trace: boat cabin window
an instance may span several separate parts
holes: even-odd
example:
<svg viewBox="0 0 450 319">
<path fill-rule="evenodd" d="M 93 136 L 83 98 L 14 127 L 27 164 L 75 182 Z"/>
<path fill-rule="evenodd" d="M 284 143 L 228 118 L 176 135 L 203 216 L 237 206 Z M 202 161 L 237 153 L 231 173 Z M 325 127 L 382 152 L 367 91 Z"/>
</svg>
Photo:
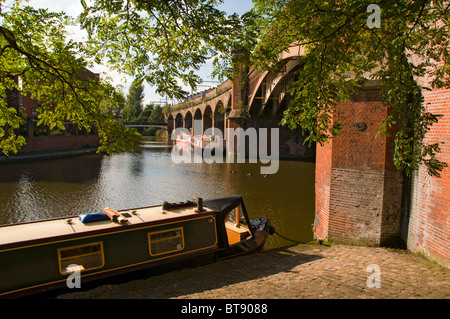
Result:
<svg viewBox="0 0 450 319">
<path fill-rule="evenodd" d="M 225 225 L 228 239 L 228 244 L 231 245 L 238 243 L 245 239 L 251 235 L 247 223 L 246 219 L 243 213 L 242 207 L 243 206 L 239 205 L 227 214 Z"/>
<path fill-rule="evenodd" d="M 149 233 L 148 232 L 149 248 L 150 255 L 154 256 L 182 250 L 184 249 L 184 242 L 183 227 L 173 229 L 165 230 Z"/>
<path fill-rule="evenodd" d="M 247 228 L 248 228 L 246 220 L 244 215 L 243 214 L 242 206 L 240 205 L 239 205 L 228 213 L 226 220 L 226 222 L 236 225 L 238 227 L 240 227 L 242 225 Z"/>
<path fill-rule="evenodd" d="M 90 270 L 100 268 L 104 266 L 104 261 L 103 242 L 95 242 L 95 243 L 73 246 L 65 248 L 58 248 L 58 257 L 60 273 L 64 275 L 68 275 L 72 273 L 77 270 L 82 271 Z"/>
</svg>

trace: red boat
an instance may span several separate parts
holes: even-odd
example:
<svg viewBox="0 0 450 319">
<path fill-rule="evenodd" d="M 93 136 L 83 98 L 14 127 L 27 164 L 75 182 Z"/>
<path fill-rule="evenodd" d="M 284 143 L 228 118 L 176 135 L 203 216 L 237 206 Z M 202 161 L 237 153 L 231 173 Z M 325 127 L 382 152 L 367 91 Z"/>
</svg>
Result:
<svg viewBox="0 0 450 319">
<path fill-rule="evenodd" d="M 176 139 L 176 145 L 183 147 L 189 146 L 194 149 L 201 149 L 203 152 L 207 148 L 211 149 L 215 151 L 219 150 L 224 151 L 225 149 L 225 140 L 218 136 L 210 135 L 190 135 L 183 133 L 178 135 Z"/>
</svg>

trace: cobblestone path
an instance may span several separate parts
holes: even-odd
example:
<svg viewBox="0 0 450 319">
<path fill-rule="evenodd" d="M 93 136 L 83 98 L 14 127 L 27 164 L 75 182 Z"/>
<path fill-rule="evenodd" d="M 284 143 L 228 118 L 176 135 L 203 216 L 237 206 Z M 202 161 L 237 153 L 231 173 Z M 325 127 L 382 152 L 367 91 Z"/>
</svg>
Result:
<svg viewBox="0 0 450 319">
<path fill-rule="evenodd" d="M 248 299 L 257 298 L 270 299 L 274 298 L 293 299 L 401 299 L 409 298 L 432 299 L 450 299 L 450 270 L 406 251 L 382 248 L 335 245 L 330 246 L 306 245 L 297 245 L 230 259 L 211 264 L 185 269 L 143 279 L 136 279 L 123 283 L 102 285 L 87 291 L 79 291 L 60 295 L 56 298 L 171 298 Z M 378 277 L 379 288 L 376 287 Z"/>
</svg>

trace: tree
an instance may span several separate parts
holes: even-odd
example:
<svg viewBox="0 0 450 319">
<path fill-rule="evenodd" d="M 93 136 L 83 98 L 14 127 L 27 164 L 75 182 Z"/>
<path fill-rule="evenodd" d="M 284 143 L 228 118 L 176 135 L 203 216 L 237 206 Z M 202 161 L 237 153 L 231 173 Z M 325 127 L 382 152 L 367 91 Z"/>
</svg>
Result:
<svg viewBox="0 0 450 319">
<path fill-rule="evenodd" d="M 98 63 L 106 63 L 112 68 L 145 81 L 156 88 L 157 93 L 164 94 L 172 98 L 181 98 L 187 95 L 180 83 L 187 85 L 194 89 L 201 79 L 193 72 L 209 59 L 213 59 L 217 74 L 226 74 L 230 69 L 228 64 L 230 49 L 241 43 L 247 43 L 256 38 L 251 33 L 252 28 L 246 28 L 247 23 L 252 21 L 249 16 L 239 17 L 235 15 L 229 16 L 215 7 L 221 1 L 211 0 L 157 0 L 153 1 L 141 0 L 118 1 L 112 0 L 93 1 L 90 6 L 83 0 L 84 12 L 75 20 L 63 13 L 57 13 L 25 6 L 18 0 L 9 7 L 4 6 L 0 12 L 2 23 L 0 30 L 0 101 L 0 147 L 5 154 L 16 153 L 26 140 L 15 132 L 24 121 L 15 108 L 7 105 L 5 101 L 7 92 L 18 88 L 18 83 L 12 79 L 20 77 L 24 85 L 24 93 L 29 93 L 40 102 L 39 125 L 63 128 L 63 121 L 71 121 L 89 130 L 92 123 L 96 123 L 100 138 L 100 151 L 111 153 L 139 148 L 139 135 L 135 130 L 124 127 L 112 119 L 111 108 L 119 109 L 118 96 L 111 84 L 104 80 L 94 81 L 79 79 L 76 74 L 90 65 L 87 61 Z M 67 40 L 65 26 L 77 23 L 89 33 L 89 40 L 84 43 Z"/>
<path fill-rule="evenodd" d="M 151 103 L 145 106 L 143 110 L 139 116 L 138 120 L 147 122 L 152 113 L 154 109 L 154 105 L 155 104 Z"/>
<path fill-rule="evenodd" d="M 423 163 L 427 166 L 429 175 L 438 176 L 447 164 L 437 159 L 437 155 L 440 151 L 439 143 L 425 145 L 423 139 L 432 124 L 437 122 L 441 115 L 428 113 L 423 104 L 422 91 L 434 88 L 450 88 L 449 70 L 450 66 L 449 8 L 450 2 L 441 0 L 435 1 L 422 0 L 418 1 L 403 0 L 397 1 L 352 0 L 348 1 L 290 0 L 256 0 L 254 11 L 261 32 L 258 44 L 252 51 L 252 63 L 266 69 L 273 68 L 279 60 L 279 54 L 293 45 L 301 45 L 305 50 L 297 76 L 290 92 L 293 98 L 284 114 L 282 123 L 292 128 L 300 127 L 308 136 L 306 141 L 322 143 L 339 133 L 340 123 L 332 121 L 331 117 L 334 107 L 340 102 L 351 98 L 368 80 L 379 80 L 382 84 L 382 93 L 384 101 L 391 111 L 380 129 L 379 134 L 386 134 L 388 128 L 394 125 L 399 127 L 395 137 L 395 147 L 394 162 L 397 168 L 409 175 Z M 419 84 L 417 78 L 430 78 L 429 85 Z M 380 21 L 374 21 L 378 9 Z"/>
<path fill-rule="evenodd" d="M 149 123 L 150 122 L 156 123 L 165 122 L 165 120 L 163 112 L 163 108 L 159 105 L 155 105 L 148 119 Z"/>
<path fill-rule="evenodd" d="M 97 61 L 106 61 L 110 67 L 145 81 L 151 86 L 156 88 L 156 92 L 173 98 L 183 99 L 189 93 L 182 88 L 182 83 L 194 89 L 203 80 L 195 73 L 207 60 L 212 59 L 216 69 L 215 75 L 229 75 L 230 69 L 229 61 L 231 49 L 244 43 L 251 43 L 256 40 L 255 30 L 251 27 L 252 18 L 251 14 L 240 17 L 236 15 L 227 16 L 225 12 L 219 10 L 215 7 L 223 1 L 217 0 L 157 0 L 153 1 L 143 0 L 116 1 L 112 0 L 95 1 L 89 5 L 82 0 L 84 11 L 80 18 L 81 26 L 89 33 L 89 41 L 92 57 Z"/>
<path fill-rule="evenodd" d="M 123 111 L 124 119 L 127 121 L 137 121 L 140 116 L 143 110 L 144 90 L 143 86 L 141 81 L 137 79 L 133 81 L 133 82 L 130 86 Z"/>
<path fill-rule="evenodd" d="M 17 105 L 10 105 L 7 100 L 8 92 L 21 90 L 22 95 L 30 94 L 39 104 L 38 124 L 47 127 L 65 129 L 63 122 L 70 121 L 89 131 L 95 123 L 100 139 L 99 151 L 111 153 L 139 148 L 139 135 L 133 130 L 125 127 L 113 120 L 110 109 L 116 107 L 120 97 L 110 83 L 101 79 L 95 80 L 78 76 L 89 67 L 86 45 L 68 39 L 65 27 L 74 21 L 63 13 L 57 13 L 22 5 L 21 1 L 14 1 L 11 6 L 2 6 L 0 13 L 1 24 L 0 29 L 0 149 L 5 154 L 16 153 L 25 143 L 25 138 L 15 132 L 24 124 L 24 118 L 19 112 Z"/>
</svg>

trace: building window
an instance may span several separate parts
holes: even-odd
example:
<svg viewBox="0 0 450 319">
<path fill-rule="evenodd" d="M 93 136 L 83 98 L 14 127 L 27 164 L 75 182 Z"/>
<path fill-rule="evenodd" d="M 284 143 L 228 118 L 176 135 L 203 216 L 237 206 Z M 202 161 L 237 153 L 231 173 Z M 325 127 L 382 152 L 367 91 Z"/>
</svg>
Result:
<svg viewBox="0 0 450 319">
<path fill-rule="evenodd" d="M 104 266 L 104 261 L 103 242 L 97 242 L 93 243 L 87 244 L 58 249 L 58 260 L 61 274 L 66 275 L 70 274 L 77 270 L 81 271 L 85 271 L 100 268 Z"/>
<path fill-rule="evenodd" d="M 165 230 L 156 232 L 148 233 L 149 247 L 150 255 L 154 256 L 182 250 L 184 249 L 184 242 L 183 227 L 173 229 Z"/>
</svg>

